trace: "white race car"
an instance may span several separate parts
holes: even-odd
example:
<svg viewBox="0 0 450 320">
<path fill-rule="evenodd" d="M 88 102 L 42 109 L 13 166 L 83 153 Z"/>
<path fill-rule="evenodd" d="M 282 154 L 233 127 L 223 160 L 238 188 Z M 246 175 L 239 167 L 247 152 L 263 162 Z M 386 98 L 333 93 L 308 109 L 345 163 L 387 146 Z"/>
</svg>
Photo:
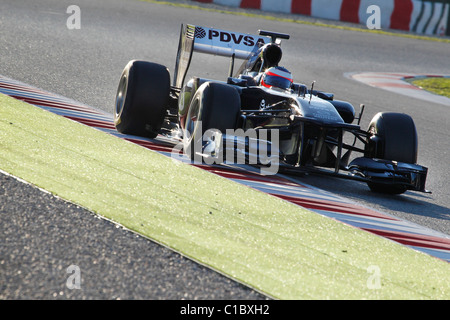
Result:
<svg viewBox="0 0 450 320">
<path fill-rule="evenodd" d="M 131 60 L 123 71 L 117 92 L 115 110 L 115 124 L 118 132 L 154 138 L 159 134 L 173 137 L 175 132 L 182 136 L 184 151 L 191 159 L 229 159 L 221 150 L 231 151 L 232 155 L 241 154 L 248 161 L 252 159 L 252 141 L 256 141 L 257 150 L 263 144 L 273 160 L 279 161 L 279 168 L 285 172 L 310 172 L 365 181 L 373 191 L 397 194 L 410 190 L 426 192 L 425 187 L 427 168 L 416 164 L 418 143 L 416 128 L 412 118 L 405 114 L 389 112 L 375 114 L 367 130 L 362 130 L 359 125 L 364 106 L 357 116 L 351 103 L 335 99 L 333 94 L 315 90 L 293 80 L 290 72 L 279 65 L 282 57 L 281 39 L 289 39 L 289 35 L 260 30 L 258 36 L 191 25 L 182 25 L 173 82 L 167 67 L 152 62 Z M 224 79 L 210 79 L 194 76 L 185 83 L 185 78 L 194 52 L 230 57 L 230 69 Z M 235 59 L 243 60 L 241 67 L 234 71 Z M 353 137 L 351 143 L 344 142 L 344 133 Z M 268 165 L 259 159 L 255 165 Z"/>
</svg>

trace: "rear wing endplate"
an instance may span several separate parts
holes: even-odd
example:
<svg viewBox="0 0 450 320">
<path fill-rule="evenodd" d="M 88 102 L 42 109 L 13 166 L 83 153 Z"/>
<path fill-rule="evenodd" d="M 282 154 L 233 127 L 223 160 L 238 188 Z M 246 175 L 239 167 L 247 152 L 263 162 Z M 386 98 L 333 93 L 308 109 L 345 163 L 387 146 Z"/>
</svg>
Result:
<svg viewBox="0 0 450 320">
<path fill-rule="evenodd" d="M 261 46 L 272 41 L 269 36 L 257 35 L 259 36 L 210 28 L 191 25 L 190 24 L 184 25 L 182 23 L 174 73 L 173 86 L 180 88 L 182 87 L 191 61 L 193 52 L 196 52 L 240 59 L 246 59 Z"/>
</svg>

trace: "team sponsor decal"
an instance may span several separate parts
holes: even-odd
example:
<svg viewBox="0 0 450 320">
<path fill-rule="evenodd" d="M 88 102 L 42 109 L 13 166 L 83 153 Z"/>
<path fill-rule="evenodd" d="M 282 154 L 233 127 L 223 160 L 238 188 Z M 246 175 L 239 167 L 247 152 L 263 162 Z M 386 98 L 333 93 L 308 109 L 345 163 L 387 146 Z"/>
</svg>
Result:
<svg viewBox="0 0 450 320">
<path fill-rule="evenodd" d="M 206 31 L 204 27 L 196 27 L 195 34 L 195 39 L 207 39 L 212 41 L 217 40 L 224 43 L 231 43 L 237 45 L 242 44 L 246 46 L 251 47 L 258 43 L 262 43 L 262 44 L 266 43 L 266 39 L 262 37 L 258 38 L 255 36 L 227 31 L 212 29 L 207 29 Z"/>
<path fill-rule="evenodd" d="M 259 46 L 270 42 L 270 38 L 259 36 L 216 29 L 198 26 L 195 26 L 195 44 L 194 46 L 195 50 L 200 52 L 225 56 L 231 56 L 233 53 L 238 58 L 246 59 L 255 47 L 255 46 Z"/>
</svg>

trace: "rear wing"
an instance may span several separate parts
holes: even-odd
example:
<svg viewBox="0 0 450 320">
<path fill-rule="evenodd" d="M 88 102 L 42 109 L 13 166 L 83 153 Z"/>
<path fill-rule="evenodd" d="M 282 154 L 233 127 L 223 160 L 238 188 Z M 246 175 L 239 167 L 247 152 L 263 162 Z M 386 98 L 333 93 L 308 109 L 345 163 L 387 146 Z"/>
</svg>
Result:
<svg viewBox="0 0 450 320">
<path fill-rule="evenodd" d="M 188 24 L 181 26 L 180 36 L 175 68 L 174 73 L 173 86 L 180 88 L 182 87 L 191 61 L 193 52 L 197 52 L 240 59 L 247 59 L 249 56 L 263 45 L 272 41 L 270 35 L 253 35 L 203 27 Z"/>
</svg>

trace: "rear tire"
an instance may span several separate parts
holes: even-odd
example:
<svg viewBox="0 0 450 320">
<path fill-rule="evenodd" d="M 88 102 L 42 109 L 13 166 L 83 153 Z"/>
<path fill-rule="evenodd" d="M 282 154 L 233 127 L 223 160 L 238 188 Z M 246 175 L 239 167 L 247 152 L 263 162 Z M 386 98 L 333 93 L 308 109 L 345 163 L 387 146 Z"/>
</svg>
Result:
<svg viewBox="0 0 450 320">
<path fill-rule="evenodd" d="M 200 86 L 192 99 L 186 119 L 183 142 L 184 149 L 184 153 L 193 159 L 197 151 L 202 151 L 197 149 L 202 146 L 203 134 L 210 129 L 216 129 L 225 134 L 227 129 L 235 129 L 240 110 L 240 96 L 236 89 L 231 86 L 221 83 L 207 82 Z"/>
<path fill-rule="evenodd" d="M 122 133 L 148 137 L 152 138 L 156 137 L 163 124 L 169 99 L 170 91 L 170 75 L 168 69 L 164 66 L 154 63 L 143 61 L 133 60 L 128 63 L 122 74 L 117 91 L 115 104 L 114 121 L 117 130 Z"/>
<path fill-rule="evenodd" d="M 413 120 L 409 115 L 400 113 L 377 113 L 369 125 L 368 132 L 372 134 L 368 142 L 366 153 L 366 157 L 415 164 L 417 160 L 418 141 L 416 128 Z M 400 194 L 406 191 L 407 187 L 403 185 L 395 185 L 369 182 L 368 185 L 371 190 L 375 192 L 393 194 Z"/>
</svg>

